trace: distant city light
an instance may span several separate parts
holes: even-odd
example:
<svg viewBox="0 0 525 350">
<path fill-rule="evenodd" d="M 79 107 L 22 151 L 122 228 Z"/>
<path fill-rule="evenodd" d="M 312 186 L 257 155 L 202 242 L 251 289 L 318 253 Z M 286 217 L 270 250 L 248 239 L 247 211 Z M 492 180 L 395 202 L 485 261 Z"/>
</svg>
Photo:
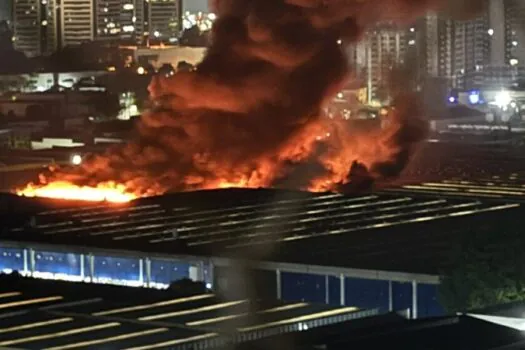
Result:
<svg viewBox="0 0 525 350">
<path fill-rule="evenodd" d="M 509 60 L 509 62 L 511 66 L 515 66 L 518 65 L 519 61 L 517 59 L 513 58 Z"/>
<path fill-rule="evenodd" d="M 490 36 L 494 35 L 494 29 L 490 28 L 488 31 L 488 33 Z"/>
<path fill-rule="evenodd" d="M 340 91 L 337 95 L 337 98 L 342 99 L 344 98 L 344 94 L 341 92 Z"/>
<path fill-rule="evenodd" d="M 134 30 L 134 26 L 130 25 L 126 25 L 128 26 L 124 26 L 123 29 L 124 32 L 133 32 Z"/>
<path fill-rule="evenodd" d="M 500 92 L 495 96 L 494 103 L 495 105 L 501 108 L 506 108 L 509 104 L 511 102 L 511 98 L 509 92 L 504 90 Z"/>
<path fill-rule="evenodd" d="M 479 92 L 471 92 L 469 95 L 469 102 L 474 105 L 480 103 L 480 97 Z"/>
<path fill-rule="evenodd" d="M 410 32 L 415 32 L 415 28 L 413 27 L 411 27 L 410 30 Z"/>
<path fill-rule="evenodd" d="M 448 100 L 450 103 L 454 103 L 456 100 L 456 98 L 452 96 L 451 95 L 448 99 Z"/>
<path fill-rule="evenodd" d="M 158 31 L 154 31 L 154 36 L 158 38 L 159 37 L 161 36 L 161 33 Z"/>
<path fill-rule="evenodd" d="M 183 28 L 188 29 L 196 26 L 202 31 L 209 31 L 212 27 L 214 22 L 217 18 L 216 14 L 212 13 L 205 13 L 201 12 L 195 13 L 186 11 L 183 16 Z"/>
<path fill-rule="evenodd" d="M 337 39 L 337 44 L 340 45 L 342 44 L 342 40 L 340 38 L 338 41 Z"/>
<path fill-rule="evenodd" d="M 132 10 L 134 9 L 134 5 L 132 4 L 127 3 L 129 4 L 124 4 L 123 7 L 124 10 Z"/>
<path fill-rule="evenodd" d="M 514 40 L 513 42 L 512 40 L 512 45 L 514 46 L 518 46 L 518 42 Z"/>
<path fill-rule="evenodd" d="M 144 67 L 140 67 L 137 69 L 137 73 L 140 75 L 144 75 L 145 74 L 145 70 Z"/>
<path fill-rule="evenodd" d="M 415 39 L 414 41 L 413 39 L 409 41 L 408 44 L 411 45 L 415 45 Z"/>
<path fill-rule="evenodd" d="M 71 157 L 71 163 L 74 165 L 80 165 L 82 163 L 82 159 L 81 155 L 77 154 L 76 154 Z"/>
</svg>

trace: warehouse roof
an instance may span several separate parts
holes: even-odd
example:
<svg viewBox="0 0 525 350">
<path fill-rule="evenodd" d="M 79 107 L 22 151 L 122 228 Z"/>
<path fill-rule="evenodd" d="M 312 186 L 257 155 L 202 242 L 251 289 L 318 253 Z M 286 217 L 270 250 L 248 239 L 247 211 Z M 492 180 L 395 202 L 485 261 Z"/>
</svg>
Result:
<svg viewBox="0 0 525 350">
<path fill-rule="evenodd" d="M 414 193 L 378 193 L 347 196 L 332 193 L 316 194 L 277 190 L 265 190 L 229 189 L 175 194 L 141 200 L 124 205 L 89 204 L 81 207 L 42 210 L 36 215 L 34 226 L 20 225 L 2 233 L 0 239 L 43 243 L 137 251 L 164 254 L 196 255 L 297 263 L 396 271 L 435 273 L 446 263 L 445 257 L 469 227 L 487 226 L 522 212 L 520 204 L 510 200 L 491 201 L 473 197 L 455 198 L 438 193 L 432 196 L 421 196 Z"/>
<path fill-rule="evenodd" d="M 84 347 L 112 349 L 146 349 L 167 348 L 176 349 L 185 345 L 195 345 L 204 342 L 221 344 L 226 340 L 240 341 L 244 337 L 255 339 L 270 331 L 274 334 L 296 329 L 299 322 L 311 325 L 321 321 L 326 324 L 373 315 L 375 310 L 360 310 L 354 307 L 335 308 L 324 305 L 313 305 L 305 303 L 286 304 L 279 302 L 256 302 L 248 300 L 221 300 L 212 294 L 176 296 L 170 291 L 162 292 L 147 290 L 34 280 L 2 275 L 0 279 L 0 347 L 9 347 L 31 349 L 70 349 Z"/>
</svg>

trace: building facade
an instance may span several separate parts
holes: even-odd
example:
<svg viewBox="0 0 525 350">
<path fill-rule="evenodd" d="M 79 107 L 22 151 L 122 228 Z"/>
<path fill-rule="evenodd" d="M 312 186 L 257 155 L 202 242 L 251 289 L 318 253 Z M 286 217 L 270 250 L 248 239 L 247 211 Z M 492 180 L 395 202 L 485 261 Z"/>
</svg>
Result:
<svg viewBox="0 0 525 350">
<path fill-rule="evenodd" d="M 29 0 L 18 0 L 14 2 L 13 15 L 13 29 L 16 49 L 23 52 L 30 57 L 49 54 L 62 47 L 76 45 L 95 40 L 112 40 L 138 44 L 147 44 L 149 39 L 169 43 L 176 42 L 182 30 L 182 0 Z"/>
<path fill-rule="evenodd" d="M 129 43 L 141 43 L 144 36 L 145 20 L 144 14 L 147 9 L 147 2 L 143 0 L 94 0 L 95 26 L 95 40 L 106 40 L 125 41 Z"/>
<path fill-rule="evenodd" d="M 30 57 L 49 54 L 57 49 L 58 39 L 57 11 L 56 0 L 38 1 L 40 0 L 18 0 L 14 2 L 13 15 L 13 25 L 14 43 L 15 49 L 23 52 Z"/>
<path fill-rule="evenodd" d="M 393 72 L 399 67 L 407 63 L 410 56 L 411 48 L 415 46 L 415 41 L 410 34 L 412 30 L 405 28 L 399 28 L 392 25 L 386 24 L 377 27 L 366 33 L 363 39 L 357 46 L 354 51 L 350 51 L 350 61 L 355 62 L 356 70 L 356 74 L 364 81 L 367 88 L 368 97 L 368 101 L 376 100 L 386 100 L 389 91 L 393 84 L 399 83 L 393 80 Z"/>
<path fill-rule="evenodd" d="M 94 38 L 94 6 L 92 0 L 61 0 L 61 4 L 58 13 L 60 40 L 60 45 L 61 47 L 78 45 L 85 42 L 92 41 Z"/>
<path fill-rule="evenodd" d="M 417 24 L 419 58 L 421 71 L 424 76 L 432 78 L 436 77 L 448 79 L 450 87 L 464 89 L 483 88 L 487 85 L 511 85 L 519 76 L 525 61 L 525 2 L 516 0 L 490 0 L 487 7 L 477 17 L 466 20 L 455 20 L 433 13 L 428 14 Z"/>
<path fill-rule="evenodd" d="M 182 29 L 182 13 L 182 0 L 149 0 L 145 9 L 146 26 L 145 35 L 163 42 L 176 42 Z"/>
</svg>

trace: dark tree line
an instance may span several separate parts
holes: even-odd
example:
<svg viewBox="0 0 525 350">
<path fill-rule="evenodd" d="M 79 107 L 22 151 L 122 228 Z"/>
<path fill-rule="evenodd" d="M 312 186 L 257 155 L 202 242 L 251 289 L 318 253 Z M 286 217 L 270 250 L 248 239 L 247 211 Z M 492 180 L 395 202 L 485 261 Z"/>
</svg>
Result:
<svg viewBox="0 0 525 350">
<path fill-rule="evenodd" d="M 525 300 L 525 256 L 523 252 L 525 247 L 525 236 L 517 220 L 508 222 L 501 222 L 469 233 L 461 246 L 457 249 L 449 269 L 445 271 L 440 288 L 440 298 L 443 305 L 451 312 L 462 311 L 517 301 Z"/>
</svg>

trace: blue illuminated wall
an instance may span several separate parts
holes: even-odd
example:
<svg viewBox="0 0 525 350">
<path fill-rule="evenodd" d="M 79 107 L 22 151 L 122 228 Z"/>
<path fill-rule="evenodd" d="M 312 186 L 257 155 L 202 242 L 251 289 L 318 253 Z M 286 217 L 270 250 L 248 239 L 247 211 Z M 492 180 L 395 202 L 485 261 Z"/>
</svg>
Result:
<svg viewBox="0 0 525 350">
<path fill-rule="evenodd" d="M 0 246 L 0 271 L 5 270 L 12 270 L 22 272 L 24 268 L 23 250 L 21 249 L 9 248 L 5 248 Z"/>
<path fill-rule="evenodd" d="M 306 274 L 283 272 L 281 275 L 281 291 L 282 299 L 286 301 L 304 301 L 318 303 L 325 303 L 325 277 L 320 275 Z"/>
<path fill-rule="evenodd" d="M 417 285 L 418 301 L 418 317 L 429 317 L 440 316 L 445 314 L 445 310 L 439 302 L 438 297 L 438 285 L 420 284 Z"/>
<path fill-rule="evenodd" d="M 185 278 L 189 278 L 189 271 L 191 264 L 184 262 L 173 261 L 153 259 L 151 261 L 151 282 L 158 283 L 169 284 L 174 281 L 180 280 Z"/>
<path fill-rule="evenodd" d="M 354 306 L 364 309 L 373 309 L 378 308 L 380 312 L 385 313 L 389 311 L 389 280 L 376 280 L 346 277 L 345 282 L 345 305 Z M 324 303 L 326 296 L 325 292 L 326 284 L 325 276 L 309 274 L 291 273 L 281 272 L 281 293 L 283 301 L 303 301 L 317 303 Z M 437 291 L 438 285 L 418 284 L 418 317 L 440 316 L 444 314 L 444 310 L 439 303 Z M 412 283 L 391 282 L 392 294 L 392 307 L 394 311 L 412 310 Z M 328 288 L 329 304 L 334 305 L 340 305 L 340 278 L 329 275 L 328 282 Z"/>
<path fill-rule="evenodd" d="M 398 282 L 392 282 L 393 311 L 394 310 L 396 311 L 410 309 L 412 308 L 412 283 L 406 282 L 408 283 Z"/>
<path fill-rule="evenodd" d="M 81 259 L 80 254 L 55 252 L 35 251 L 34 255 L 35 261 L 35 271 L 41 272 L 58 273 L 80 276 L 81 272 Z"/>
<path fill-rule="evenodd" d="M 389 312 L 389 281 L 353 278 L 345 278 L 345 300 L 347 305 L 355 306 L 364 309 L 370 309 L 379 308 L 380 312 Z"/>
<path fill-rule="evenodd" d="M 125 280 L 138 281 L 140 277 L 140 266 L 139 268 L 140 259 L 135 258 L 111 257 L 97 256 L 94 256 L 94 278 L 109 278 L 115 280 Z"/>
</svg>

